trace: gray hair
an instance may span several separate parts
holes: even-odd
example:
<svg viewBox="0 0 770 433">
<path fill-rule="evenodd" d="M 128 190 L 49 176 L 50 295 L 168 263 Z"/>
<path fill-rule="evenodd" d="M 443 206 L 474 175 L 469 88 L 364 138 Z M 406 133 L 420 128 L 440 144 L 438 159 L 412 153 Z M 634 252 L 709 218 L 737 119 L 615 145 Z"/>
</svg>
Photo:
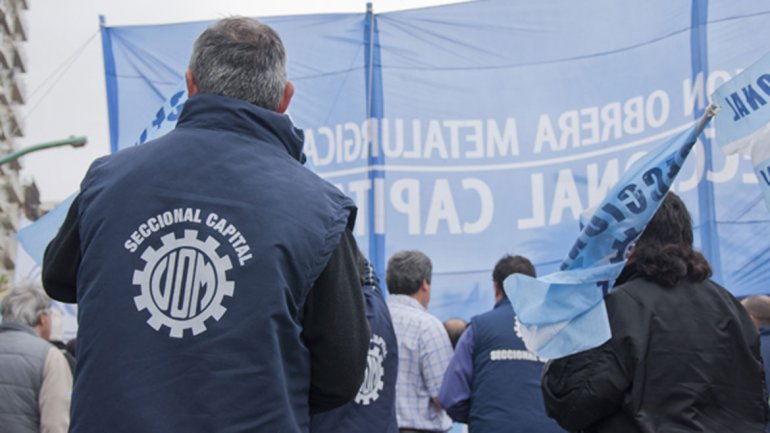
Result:
<svg viewBox="0 0 770 433">
<path fill-rule="evenodd" d="M 3 322 L 18 322 L 33 327 L 38 325 L 40 314 L 50 308 L 51 304 L 51 300 L 43 291 L 39 284 L 32 282 L 25 282 L 18 285 L 5 296 L 0 304 L 0 312 Z"/>
<path fill-rule="evenodd" d="M 389 259 L 386 274 L 386 281 L 389 293 L 410 295 L 416 293 L 419 289 L 423 281 L 430 283 L 432 274 L 432 265 L 430 260 L 426 255 L 419 251 L 413 250 L 398 251 Z"/>
<path fill-rule="evenodd" d="M 275 111 L 281 102 L 287 82 L 287 60 L 284 47 L 278 34 L 270 27 L 254 19 L 242 17 L 233 17 L 220 20 L 204 31 L 195 42 L 189 65 L 190 72 L 201 93 L 211 93 L 243 100 L 269 110 Z"/>
</svg>

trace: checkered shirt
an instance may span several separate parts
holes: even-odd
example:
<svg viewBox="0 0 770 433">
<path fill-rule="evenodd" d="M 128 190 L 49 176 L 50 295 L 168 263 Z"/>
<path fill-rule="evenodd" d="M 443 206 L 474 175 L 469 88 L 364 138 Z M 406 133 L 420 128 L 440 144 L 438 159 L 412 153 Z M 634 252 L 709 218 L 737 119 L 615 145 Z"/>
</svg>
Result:
<svg viewBox="0 0 770 433">
<path fill-rule="evenodd" d="M 452 426 L 452 422 L 445 412 L 434 404 L 430 398 L 438 396 L 444 374 L 454 353 L 445 329 L 441 322 L 427 311 L 416 299 L 406 295 L 391 294 L 387 301 L 398 342 L 399 356 L 399 365 L 396 390 L 396 398 L 397 420 L 399 428 L 407 428 L 434 431 L 448 431 Z"/>
</svg>

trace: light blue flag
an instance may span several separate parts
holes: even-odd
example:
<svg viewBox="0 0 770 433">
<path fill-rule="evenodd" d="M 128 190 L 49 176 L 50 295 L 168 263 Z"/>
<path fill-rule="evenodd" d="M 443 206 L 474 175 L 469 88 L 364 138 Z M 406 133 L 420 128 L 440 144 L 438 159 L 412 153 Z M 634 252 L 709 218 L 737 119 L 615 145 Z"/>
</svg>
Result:
<svg viewBox="0 0 770 433">
<path fill-rule="evenodd" d="M 140 134 L 135 144 L 139 145 L 164 135 L 174 129 L 182 110 L 184 104 L 188 98 L 188 94 L 186 88 L 186 83 L 183 79 L 170 96 L 157 111 L 154 118 L 150 123 Z"/>
<path fill-rule="evenodd" d="M 50 241 L 55 237 L 65 218 L 71 204 L 77 194 L 73 194 L 52 210 L 32 224 L 17 232 L 16 238 L 38 266 L 42 266 L 44 251 Z M 184 80 L 158 110 L 149 124 L 139 135 L 135 145 L 139 145 L 168 133 L 175 127 L 184 103 L 188 98 Z"/>
<path fill-rule="evenodd" d="M 660 146 L 635 163 L 601 203 L 584 226 L 577 240 L 561 265 L 561 271 L 537 279 L 514 273 L 504 281 L 504 287 L 517 317 L 517 328 L 528 349 L 544 359 L 558 358 L 596 347 L 610 339 L 611 333 L 604 302 L 604 298 L 624 267 L 629 251 L 657 210 L 702 130 L 713 115 L 714 108 L 710 108 L 700 122 Z"/>
<path fill-rule="evenodd" d="M 752 161 L 755 173 L 757 177 L 762 190 L 766 205 L 770 212 L 770 146 L 766 145 L 754 146 L 752 154 Z"/>
<path fill-rule="evenodd" d="M 47 246 L 51 239 L 55 236 L 64 220 L 71 204 L 76 196 L 76 194 L 72 194 L 53 209 L 28 226 L 18 231 L 15 237 L 29 255 L 38 265 L 42 265 L 44 253 Z"/>
<path fill-rule="evenodd" d="M 756 62 L 718 88 L 711 96 L 712 102 L 721 108 L 715 120 L 716 139 L 726 154 L 741 152 L 751 156 L 753 166 L 763 192 L 768 210 L 770 210 L 770 52 Z"/>
</svg>

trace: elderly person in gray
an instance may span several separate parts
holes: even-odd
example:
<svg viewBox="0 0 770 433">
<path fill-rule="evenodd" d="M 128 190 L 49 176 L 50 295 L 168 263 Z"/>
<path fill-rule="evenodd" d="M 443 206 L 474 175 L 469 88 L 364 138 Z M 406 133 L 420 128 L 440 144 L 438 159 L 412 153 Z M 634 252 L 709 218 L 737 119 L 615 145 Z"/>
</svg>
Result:
<svg viewBox="0 0 770 433">
<path fill-rule="evenodd" d="M 69 425 L 69 412 L 73 381 L 69 366 L 63 354 L 47 341 L 51 332 L 51 301 L 38 285 L 31 283 L 24 283 L 7 294 L 0 305 L 2 320 L 0 328 L 0 430 L 4 433 L 66 433 Z"/>
</svg>

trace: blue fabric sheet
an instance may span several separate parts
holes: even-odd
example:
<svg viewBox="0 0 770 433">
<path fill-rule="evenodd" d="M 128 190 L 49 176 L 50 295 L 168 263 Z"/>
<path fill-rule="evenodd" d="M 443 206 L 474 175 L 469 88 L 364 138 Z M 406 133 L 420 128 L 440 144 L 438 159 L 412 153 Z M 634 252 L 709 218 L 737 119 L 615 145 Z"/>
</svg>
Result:
<svg viewBox="0 0 770 433">
<path fill-rule="evenodd" d="M 556 271 L 578 233 L 578 217 L 584 209 L 597 206 L 634 160 L 687 129 L 707 104 L 710 92 L 767 51 L 769 3 L 745 0 L 615 2 L 610 0 L 529 2 L 490 0 L 380 14 L 333 14 L 263 18 L 283 37 L 289 58 L 289 75 L 297 90 L 289 112 L 297 125 L 305 130 L 309 166 L 353 198 L 360 209 L 355 233 L 363 252 L 379 252 L 374 265 L 382 273 L 388 256 L 401 249 L 421 249 L 434 260 L 432 311 L 443 319 L 454 316 L 467 318 L 492 307 L 491 268 L 504 253 L 531 257 L 541 275 Z M 693 213 L 698 246 L 705 235 L 722 276 L 719 282 L 738 296 L 767 291 L 770 221 L 749 160 L 740 156 L 725 156 L 719 149 L 698 140 L 674 187 Z M 211 22 L 103 28 L 113 149 L 132 145 L 181 82 L 195 37 Z M 711 193 L 698 198 L 702 183 L 708 183 Z"/>
</svg>

